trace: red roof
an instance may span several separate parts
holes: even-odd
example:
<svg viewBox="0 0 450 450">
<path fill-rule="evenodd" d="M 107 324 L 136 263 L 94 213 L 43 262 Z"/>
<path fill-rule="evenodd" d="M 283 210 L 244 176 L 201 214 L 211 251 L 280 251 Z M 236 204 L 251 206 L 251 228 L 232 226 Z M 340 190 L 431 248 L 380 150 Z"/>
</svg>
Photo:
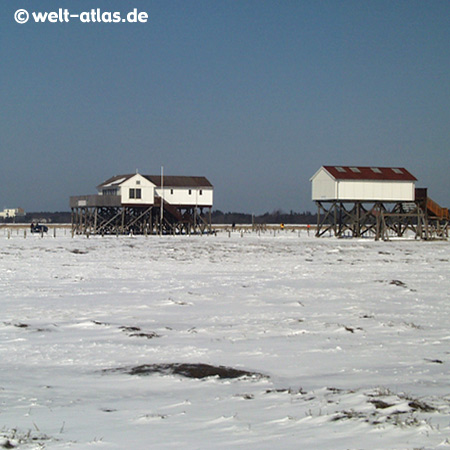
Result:
<svg viewBox="0 0 450 450">
<path fill-rule="evenodd" d="M 336 180 L 369 180 L 392 181 L 418 181 L 409 171 L 404 168 L 396 167 L 380 167 L 342 166 L 323 166 L 323 168 L 333 176 Z"/>
</svg>

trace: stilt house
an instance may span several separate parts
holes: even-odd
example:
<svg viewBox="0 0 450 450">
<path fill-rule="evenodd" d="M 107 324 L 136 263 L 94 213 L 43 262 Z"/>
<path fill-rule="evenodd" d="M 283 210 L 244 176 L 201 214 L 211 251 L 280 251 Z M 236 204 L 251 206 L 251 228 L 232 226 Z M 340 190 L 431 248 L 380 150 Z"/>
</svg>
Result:
<svg viewBox="0 0 450 450">
<path fill-rule="evenodd" d="M 75 233 L 103 233 L 202 233 L 211 231 L 211 209 L 213 205 L 213 185 L 203 176 L 174 176 L 144 175 L 136 173 L 113 176 L 97 186 L 98 195 L 71 196 L 70 203 L 72 214 L 72 226 Z"/>
<path fill-rule="evenodd" d="M 406 169 L 402 167 L 322 166 L 310 180 L 312 184 L 312 198 L 318 206 L 318 218 L 316 236 L 321 236 L 328 232 L 333 232 L 335 236 L 342 237 L 346 236 L 359 237 L 373 233 L 376 239 L 382 238 L 387 239 L 391 233 L 402 237 L 407 230 L 412 230 L 416 237 L 428 239 L 432 237 L 448 237 L 449 210 L 441 207 L 427 197 L 427 189 L 415 189 L 416 178 Z"/>
</svg>

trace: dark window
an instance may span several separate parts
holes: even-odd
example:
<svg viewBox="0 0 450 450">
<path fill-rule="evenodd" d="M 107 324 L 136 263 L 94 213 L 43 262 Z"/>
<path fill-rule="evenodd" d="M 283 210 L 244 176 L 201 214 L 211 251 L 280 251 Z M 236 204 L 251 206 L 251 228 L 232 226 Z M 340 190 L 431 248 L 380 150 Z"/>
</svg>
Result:
<svg viewBox="0 0 450 450">
<path fill-rule="evenodd" d="M 117 189 L 103 189 L 103 195 L 118 195 L 118 193 Z"/>
<path fill-rule="evenodd" d="M 130 199 L 134 199 L 135 197 L 135 190 L 134 188 L 130 188 L 129 191 L 129 197 Z"/>
<path fill-rule="evenodd" d="M 189 193 L 190 196 L 192 194 L 192 190 L 190 188 L 188 193 Z"/>
<path fill-rule="evenodd" d="M 172 194 L 173 196 L 173 192 L 174 192 L 172 188 L 170 191 L 171 196 Z"/>
<path fill-rule="evenodd" d="M 134 198 L 139 199 L 143 198 L 141 196 L 141 189 L 139 188 L 137 188 L 135 193 L 136 195 L 137 196 Z"/>
<path fill-rule="evenodd" d="M 202 195 L 202 190 L 199 190 L 199 195 Z"/>
</svg>

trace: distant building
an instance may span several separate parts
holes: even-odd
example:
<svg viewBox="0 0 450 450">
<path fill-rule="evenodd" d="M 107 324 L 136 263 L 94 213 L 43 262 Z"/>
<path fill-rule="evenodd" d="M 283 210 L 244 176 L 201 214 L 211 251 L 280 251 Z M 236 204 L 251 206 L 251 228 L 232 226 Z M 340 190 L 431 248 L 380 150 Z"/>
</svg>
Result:
<svg viewBox="0 0 450 450">
<path fill-rule="evenodd" d="M 4 209 L 4 210 L 0 212 L 0 218 L 4 219 L 8 219 L 25 216 L 25 211 L 21 208 L 17 208 L 13 209 Z"/>
</svg>

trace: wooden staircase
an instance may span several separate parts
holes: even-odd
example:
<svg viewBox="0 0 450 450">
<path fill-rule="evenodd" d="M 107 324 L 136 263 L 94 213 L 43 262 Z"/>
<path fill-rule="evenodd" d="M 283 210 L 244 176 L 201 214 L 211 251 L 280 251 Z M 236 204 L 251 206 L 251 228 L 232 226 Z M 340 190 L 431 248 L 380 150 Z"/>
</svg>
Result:
<svg viewBox="0 0 450 450">
<path fill-rule="evenodd" d="M 164 212 L 165 214 L 169 214 L 171 216 L 179 222 L 185 222 L 184 218 L 181 214 L 178 209 L 165 200 L 163 200 L 163 206 Z M 155 198 L 154 204 L 157 208 L 161 206 L 161 197 L 157 196 Z"/>
<path fill-rule="evenodd" d="M 427 197 L 426 202 L 426 208 L 429 216 L 432 216 L 442 220 L 443 219 L 449 219 L 449 212 L 448 208 L 443 208 L 436 203 L 431 198 Z"/>
<path fill-rule="evenodd" d="M 444 208 L 428 197 L 427 192 L 427 188 L 416 188 L 415 192 L 416 202 L 420 202 L 419 203 L 423 211 L 427 213 L 428 217 L 437 219 L 442 220 L 449 220 L 449 212 L 448 208 Z"/>
</svg>

